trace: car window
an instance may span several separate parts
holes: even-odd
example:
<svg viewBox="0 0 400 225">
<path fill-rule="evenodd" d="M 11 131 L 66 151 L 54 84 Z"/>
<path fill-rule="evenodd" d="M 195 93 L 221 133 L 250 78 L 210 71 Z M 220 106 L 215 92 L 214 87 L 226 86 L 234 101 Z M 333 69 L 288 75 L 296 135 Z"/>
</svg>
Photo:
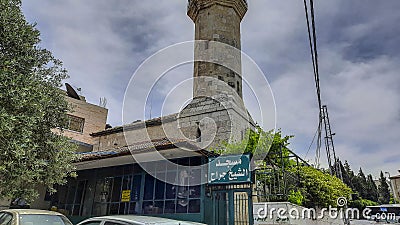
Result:
<svg viewBox="0 0 400 225">
<path fill-rule="evenodd" d="M 101 223 L 101 221 L 88 221 L 90 222 L 86 222 L 79 225 L 100 225 Z"/>
<path fill-rule="evenodd" d="M 20 224 L 23 225 L 68 225 L 72 225 L 69 221 L 61 216 L 56 215 L 36 214 L 24 214 L 19 216 Z"/>
<path fill-rule="evenodd" d="M 11 214 L 7 213 L 0 213 L 0 225 L 7 225 L 11 224 L 12 218 L 13 218 Z"/>
<path fill-rule="evenodd" d="M 106 225 L 129 225 L 127 223 L 123 223 L 115 222 L 107 221 L 103 224 Z"/>
</svg>

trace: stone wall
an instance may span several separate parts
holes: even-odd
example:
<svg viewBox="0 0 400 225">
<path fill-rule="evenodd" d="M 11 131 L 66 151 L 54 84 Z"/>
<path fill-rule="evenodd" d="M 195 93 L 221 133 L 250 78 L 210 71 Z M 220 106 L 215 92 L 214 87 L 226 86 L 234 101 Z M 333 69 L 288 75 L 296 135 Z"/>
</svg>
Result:
<svg viewBox="0 0 400 225">
<path fill-rule="evenodd" d="M 225 82 L 229 88 L 234 89 L 241 98 L 242 96 L 241 51 L 241 34 L 240 27 L 241 21 L 247 10 L 247 5 L 245 1 L 241 0 L 193 0 L 189 2 L 188 10 L 188 14 L 195 24 L 195 40 L 203 41 L 195 45 L 194 78 L 209 77 Z M 224 93 L 226 87 L 209 83 L 212 81 L 205 82 L 201 80 L 194 80 L 193 93 L 193 97 L 206 96 L 211 96 Z M 229 48 L 222 45 L 217 45 L 218 42 L 226 44 Z M 239 50 L 233 52 L 229 47 Z M 206 62 L 202 60 L 205 59 L 214 59 Z"/>
</svg>

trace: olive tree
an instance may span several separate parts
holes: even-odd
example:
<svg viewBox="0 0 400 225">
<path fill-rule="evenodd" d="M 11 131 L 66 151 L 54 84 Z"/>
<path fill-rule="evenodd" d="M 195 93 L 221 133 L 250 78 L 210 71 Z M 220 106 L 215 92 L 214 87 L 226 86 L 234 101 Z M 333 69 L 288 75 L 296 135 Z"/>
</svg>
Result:
<svg viewBox="0 0 400 225">
<path fill-rule="evenodd" d="M 21 10 L 21 0 L 0 0 L 0 197 L 12 199 L 17 197 L 23 198 L 29 202 L 33 200 L 38 196 L 37 187 L 43 186 L 51 191 L 55 191 L 53 187 L 56 184 L 64 184 L 68 176 L 74 175 L 72 163 L 76 146 L 58 132 L 53 132 L 57 129 L 61 130 L 67 119 L 66 114 L 69 108 L 63 94 L 59 89 L 63 79 L 67 78 L 67 74 L 60 61 L 53 57 L 52 52 L 39 47 L 40 39 L 40 34 L 35 25 L 27 22 Z"/>
</svg>

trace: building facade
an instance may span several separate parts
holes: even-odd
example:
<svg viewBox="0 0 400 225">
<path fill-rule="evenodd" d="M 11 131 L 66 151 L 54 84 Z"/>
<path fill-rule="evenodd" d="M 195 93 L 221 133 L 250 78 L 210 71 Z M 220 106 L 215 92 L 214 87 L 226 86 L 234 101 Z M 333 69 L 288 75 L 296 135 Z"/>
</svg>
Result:
<svg viewBox="0 0 400 225">
<path fill-rule="evenodd" d="M 396 203 L 400 203 L 400 175 L 396 175 L 396 176 L 389 177 L 390 181 L 390 188 L 393 194 L 394 198 L 396 201 Z M 398 172 L 400 173 L 400 169 Z"/>
</svg>

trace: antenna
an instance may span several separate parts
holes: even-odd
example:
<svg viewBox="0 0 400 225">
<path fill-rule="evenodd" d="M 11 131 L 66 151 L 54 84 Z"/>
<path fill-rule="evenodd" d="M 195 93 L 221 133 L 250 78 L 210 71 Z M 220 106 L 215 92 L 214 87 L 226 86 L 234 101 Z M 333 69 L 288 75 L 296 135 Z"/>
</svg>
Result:
<svg viewBox="0 0 400 225">
<path fill-rule="evenodd" d="M 106 108 L 107 103 L 107 99 L 105 97 L 103 97 L 101 98 L 100 99 L 99 107 L 100 106 L 104 108 Z"/>
<path fill-rule="evenodd" d="M 79 100 L 80 100 L 80 97 L 79 96 L 71 85 L 67 83 L 65 83 L 66 88 L 67 92 L 67 95 L 72 98 Z"/>
</svg>

